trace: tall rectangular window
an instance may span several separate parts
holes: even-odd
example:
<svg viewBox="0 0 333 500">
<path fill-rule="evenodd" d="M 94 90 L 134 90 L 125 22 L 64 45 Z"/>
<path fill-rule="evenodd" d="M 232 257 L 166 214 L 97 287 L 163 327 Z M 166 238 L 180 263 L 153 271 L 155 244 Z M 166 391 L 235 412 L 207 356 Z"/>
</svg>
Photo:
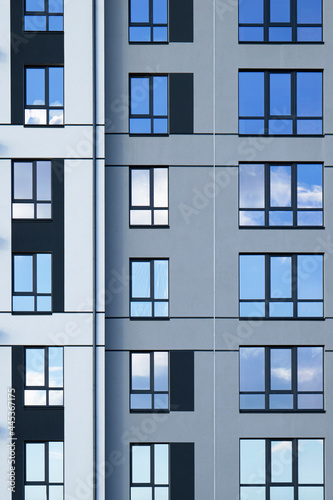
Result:
<svg viewBox="0 0 333 500">
<path fill-rule="evenodd" d="M 244 227 L 281 227 L 285 228 L 306 227 L 323 227 L 323 164 L 306 164 L 302 163 L 276 164 L 239 164 L 239 226 Z"/>
<path fill-rule="evenodd" d="M 130 134 L 140 134 L 142 135 L 151 134 L 168 135 L 168 75 L 130 75 L 130 105 L 129 128 Z"/>
<path fill-rule="evenodd" d="M 24 486 L 24 500 L 63 500 L 64 496 L 64 477 L 63 442 L 59 441 L 51 441 L 47 442 L 25 442 L 25 463 Z"/>
<path fill-rule="evenodd" d="M 239 71 L 239 135 L 276 135 L 280 136 L 297 135 L 323 135 L 323 84 L 322 71 L 280 71 L 276 70 L 262 71 Z"/>
<path fill-rule="evenodd" d="M 131 481 L 130 485 L 131 495 L 131 500 L 168 500 L 169 496 L 170 473 L 169 470 L 169 444 L 145 444 L 143 445 L 131 444 Z"/>
<path fill-rule="evenodd" d="M 25 67 L 25 125 L 64 125 L 64 86 L 63 67 Z"/>
<path fill-rule="evenodd" d="M 239 291 L 240 303 L 239 317 L 288 318 L 323 318 L 323 255 L 315 254 L 242 254 L 239 258 L 239 271 L 240 287 Z"/>
<path fill-rule="evenodd" d="M 284 43 L 311 42 L 322 42 L 322 0 L 244 0 L 239 3 L 239 42 L 271 42 Z"/>
<path fill-rule="evenodd" d="M 52 215 L 52 175 L 51 161 L 14 161 L 12 168 L 12 219 L 51 219 Z"/>
<path fill-rule="evenodd" d="M 286 347 L 280 346 L 278 347 L 240 347 L 239 353 L 240 379 L 240 410 L 247 411 L 314 411 L 323 410 L 323 347 Z"/>
<path fill-rule="evenodd" d="M 169 261 L 166 259 L 132 259 L 130 262 L 130 275 L 131 279 L 130 294 L 130 316 L 133 318 L 167 318 L 169 315 Z"/>
<path fill-rule="evenodd" d="M 145 168 L 130 168 L 130 226 L 168 226 L 168 168 L 161 167 Z"/>
<path fill-rule="evenodd" d="M 13 301 L 12 308 L 13 312 L 52 312 L 52 253 L 34 253 L 32 254 L 13 254 Z"/>
<path fill-rule="evenodd" d="M 169 353 L 156 351 L 154 352 L 135 352 L 131 353 L 131 364 L 130 368 L 131 372 L 130 407 L 131 411 L 155 411 L 162 410 L 167 411 L 169 408 Z"/>
<path fill-rule="evenodd" d="M 130 8 L 129 37 L 129 42 L 156 42 L 168 42 L 168 0 L 129 0 Z"/>
<path fill-rule="evenodd" d="M 324 500 L 324 439 L 240 439 L 240 498 L 251 500 Z"/>
<path fill-rule="evenodd" d="M 25 348 L 25 378 L 24 401 L 24 406 L 63 406 L 63 373 L 64 369 L 63 356 L 63 347 L 39 347 L 37 348 Z"/>
<path fill-rule="evenodd" d="M 64 9 L 63 0 L 24 0 L 24 30 L 27 31 L 63 31 L 63 15 Z"/>
</svg>

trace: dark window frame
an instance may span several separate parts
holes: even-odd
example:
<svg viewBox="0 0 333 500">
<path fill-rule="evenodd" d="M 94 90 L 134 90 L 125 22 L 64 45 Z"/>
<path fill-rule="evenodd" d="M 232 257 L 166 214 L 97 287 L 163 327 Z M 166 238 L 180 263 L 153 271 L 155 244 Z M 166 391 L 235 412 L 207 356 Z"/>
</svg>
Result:
<svg viewBox="0 0 333 500">
<path fill-rule="evenodd" d="M 49 382 L 49 349 L 54 347 L 62 349 L 63 357 L 64 361 L 64 346 L 55 346 L 30 346 L 24 348 L 24 389 L 23 393 L 25 396 L 25 391 L 46 391 L 46 405 L 26 405 L 24 396 L 24 407 L 29 409 L 32 408 L 36 408 L 40 409 L 47 408 L 64 408 L 64 402 L 60 405 L 49 405 L 49 391 L 62 391 L 63 397 L 64 399 L 64 384 L 60 387 L 50 387 Z M 44 386 L 35 386 L 27 385 L 26 382 L 27 367 L 26 354 L 29 349 L 44 349 Z M 64 381 L 64 364 L 63 362 L 62 371 L 63 379 Z"/>
<path fill-rule="evenodd" d="M 239 3 L 238 6 L 238 42 L 241 44 L 323 44 L 323 1 L 321 4 L 322 21 L 320 24 L 308 23 L 297 23 L 297 1 L 290 0 L 290 22 L 270 22 L 270 0 L 263 0 L 263 23 L 239 23 Z M 322 36 L 320 41 L 297 41 L 297 28 L 307 27 L 309 28 L 313 27 L 317 28 L 320 27 L 322 31 Z M 264 37 L 262 41 L 241 41 L 239 35 L 241 27 L 258 28 L 263 28 Z M 284 27 L 291 28 L 292 32 L 292 37 L 291 41 L 269 41 L 269 28 L 273 28 L 275 27 Z"/>
<path fill-rule="evenodd" d="M 325 406 L 324 395 L 325 391 L 324 382 L 324 346 L 316 346 L 322 348 L 322 391 L 297 391 L 298 379 L 298 357 L 297 355 L 299 347 L 310 349 L 315 346 L 307 346 L 300 345 L 296 346 L 285 345 L 277 346 L 240 346 L 240 348 L 254 348 L 259 347 L 264 349 L 265 365 L 265 387 L 264 391 L 241 391 L 239 385 L 239 396 L 244 395 L 265 395 L 265 409 L 245 409 L 240 407 L 240 396 L 239 399 L 239 409 L 240 413 L 325 413 Z M 275 349 L 290 349 L 291 353 L 291 390 L 274 390 L 270 388 L 271 382 L 271 352 Z M 298 409 L 298 400 L 297 396 L 303 394 L 318 394 L 323 395 L 323 409 Z M 277 394 L 293 394 L 293 409 L 278 409 L 270 408 L 269 401 L 270 395 L 274 395 Z M 239 355 L 239 371 L 241 362 Z"/>
<path fill-rule="evenodd" d="M 129 290 L 130 294 L 129 301 L 130 308 L 129 313 L 130 320 L 149 320 L 147 321 L 156 320 L 170 320 L 170 262 L 169 258 L 163 257 L 159 258 L 130 258 L 130 285 Z M 132 264 L 134 262 L 150 262 L 150 298 L 132 298 L 132 285 L 133 281 Z M 155 261 L 168 261 L 168 299 L 154 299 L 154 265 Z M 152 304 L 152 314 L 149 316 L 131 316 L 131 304 L 136 302 L 146 302 Z M 154 304 L 159 303 L 167 303 L 168 307 L 168 314 L 165 316 L 155 316 L 154 311 Z"/>
<path fill-rule="evenodd" d="M 64 128 L 65 124 L 65 88 L 64 84 L 65 82 L 65 78 L 64 65 L 51 64 L 53 65 L 24 65 L 24 70 L 24 127 L 39 127 Z M 45 69 L 45 105 L 27 105 L 27 69 Z M 49 91 L 50 87 L 49 82 L 49 70 L 53 68 L 62 68 L 63 72 L 62 88 L 63 94 L 63 106 L 50 106 L 49 99 Z M 25 114 L 26 110 L 31 110 L 46 110 L 46 118 L 47 122 L 46 124 L 26 123 Z M 49 112 L 53 110 L 59 110 L 63 112 L 62 116 L 63 124 L 50 124 Z"/>
<path fill-rule="evenodd" d="M 323 69 L 294 69 L 290 70 L 280 69 L 239 69 L 238 74 L 238 135 L 242 137 L 254 136 L 283 137 L 324 137 L 324 73 Z M 297 73 L 321 73 L 322 95 L 322 111 L 321 118 L 317 117 L 305 116 L 297 117 Z M 239 110 L 240 97 L 239 84 L 239 77 L 241 73 L 263 73 L 264 77 L 264 114 L 261 116 L 254 116 L 250 115 L 246 116 L 240 115 Z M 270 115 L 270 74 L 281 74 L 290 75 L 290 101 L 291 113 L 288 115 Z M 307 120 L 320 121 L 322 126 L 322 134 L 301 134 L 297 133 L 297 120 L 303 121 Z M 239 128 L 240 120 L 257 120 L 260 119 L 264 121 L 264 131 L 262 134 L 244 133 L 240 133 Z M 285 120 L 292 121 L 292 134 L 287 134 L 269 133 L 269 123 L 270 119 L 277 122 Z"/>
<path fill-rule="evenodd" d="M 130 351 L 130 392 L 129 407 L 131 413 L 170 413 L 170 351 Z M 132 358 L 133 354 L 150 354 L 150 389 L 146 390 L 137 390 L 132 388 Z M 154 373 L 155 372 L 154 355 L 156 352 L 167 353 L 168 355 L 168 391 L 154 391 Z M 143 408 L 139 409 L 135 408 L 136 409 L 131 408 L 131 395 L 141 395 L 146 394 L 151 395 L 152 407 L 149 409 Z M 168 408 L 163 409 L 159 408 L 155 408 L 155 397 L 161 394 L 168 394 Z"/>
<path fill-rule="evenodd" d="M 159 442 L 149 443 L 145 443 L 130 443 L 130 498 L 132 498 L 131 491 L 132 487 L 144 487 L 152 489 L 152 500 L 155 500 L 154 487 L 168 487 L 169 491 L 169 496 L 170 498 L 171 480 L 171 442 Z M 132 481 L 133 473 L 133 467 L 132 452 L 133 448 L 138 446 L 145 447 L 150 447 L 150 483 L 135 483 Z M 155 484 L 155 456 L 154 449 L 155 445 L 168 445 L 168 484 Z"/>
<path fill-rule="evenodd" d="M 169 43 L 169 1 L 167 0 L 167 23 L 153 23 L 153 0 L 149 0 L 149 23 L 140 22 L 136 23 L 137 22 L 131 22 L 131 8 L 132 0 L 128 0 L 128 10 L 129 14 L 128 23 L 129 28 L 128 31 L 128 38 L 129 44 L 150 44 L 165 45 Z M 150 41 L 130 41 L 130 27 L 139 27 L 137 28 L 143 27 L 150 28 Z M 156 27 L 167 27 L 167 40 L 163 41 L 153 41 L 153 29 Z"/>
<path fill-rule="evenodd" d="M 52 159 L 45 159 L 33 160 L 12 160 L 12 169 L 11 173 L 12 183 L 12 221 L 29 222 L 48 222 L 53 220 L 53 190 Z M 18 163 L 32 163 L 32 177 L 33 191 L 31 200 L 25 199 L 14 199 L 14 165 Z M 50 162 L 51 166 L 51 201 L 39 200 L 37 198 L 37 162 L 45 162 Z M 13 218 L 13 203 L 18 204 L 24 204 L 29 203 L 34 205 L 34 218 Z M 37 204 L 44 204 L 51 205 L 51 218 L 37 218 Z"/>
<path fill-rule="evenodd" d="M 170 132 L 170 79 L 168 73 L 155 73 L 151 74 L 133 73 L 129 73 L 129 120 L 128 124 L 129 128 L 129 136 L 132 137 L 165 137 L 169 136 Z M 131 85 L 134 78 L 149 78 L 149 114 L 132 114 L 132 89 Z M 154 89 L 153 78 L 157 77 L 163 77 L 167 78 L 167 92 L 168 106 L 167 115 L 154 115 L 153 110 L 153 103 Z M 132 118 L 137 119 L 150 119 L 151 129 L 150 133 L 140 133 L 130 132 L 130 123 Z M 167 129 L 168 129 L 166 133 L 154 133 L 154 118 L 160 118 L 167 119 Z"/>
<path fill-rule="evenodd" d="M 325 213 L 324 208 L 324 164 L 320 162 L 258 162 L 256 164 L 260 164 L 264 165 L 264 208 L 250 208 L 240 207 L 240 183 L 238 181 L 238 211 L 239 215 L 238 220 L 239 229 L 312 229 L 325 229 L 324 218 Z M 298 165 L 305 165 L 308 164 L 322 166 L 322 208 L 297 208 L 297 169 Z M 291 207 L 270 207 L 270 166 L 291 166 Z M 321 212 L 323 216 L 323 225 L 297 225 L 297 218 L 298 212 Z M 269 213 L 272 211 L 280 211 L 293 212 L 293 225 L 269 225 Z M 261 226 L 257 225 L 240 225 L 240 212 L 252 212 L 264 212 L 265 224 Z M 239 166 L 254 165 L 254 163 L 240 162 Z M 240 174 L 238 177 L 240 182 L 240 177 Z"/>
<path fill-rule="evenodd" d="M 255 253 L 239 253 L 239 285 L 239 320 L 249 320 L 255 318 L 272 321 L 301 320 L 308 320 L 320 321 L 325 319 L 324 302 L 324 259 L 324 253 L 309 253 L 305 252 L 299 253 L 268 253 Z M 297 260 L 298 256 L 322 256 L 322 267 L 323 271 L 322 276 L 322 283 L 323 299 L 297 299 L 297 279 L 298 275 L 297 264 Z M 240 283 L 241 279 L 240 266 L 240 256 L 255 256 L 265 256 L 265 299 L 240 299 Z M 292 271 L 291 280 L 291 298 L 279 298 L 271 297 L 271 284 L 270 261 L 270 257 L 291 257 L 291 267 Z M 323 316 L 307 317 L 297 316 L 297 305 L 300 303 L 311 303 L 313 302 L 321 302 L 323 305 Z M 249 317 L 240 315 L 240 309 L 241 303 L 257 303 L 259 302 L 265 304 L 265 316 L 253 316 Z M 269 306 L 271 302 L 293 303 L 293 316 L 269 316 Z"/>
<path fill-rule="evenodd" d="M 169 220 L 169 167 L 160 165 L 161 166 L 143 166 L 139 167 L 135 166 L 130 166 L 129 171 L 129 228 L 136 228 L 140 229 L 145 228 L 152 228 L 165 229 L 170 227 Z M 146 206 L 132 205 L 132 170 L 149 170 L 149 183 L 150 205 Z M 167 207 L 154 207 L 154 174 L 156 169 L 167 169 L 168 193 L 168 203 Z M 147 210 L 151 211 L 152 215 L 152 220 L 151 224 L 131 224 L 130 215 L 131 217 L 131 211 L 142 211 Z M 165 210 L 168 215 L 168 224 L 163 225 L 154 223 L 154 210 Z"/>
<path fill-rule="evenodd" d="M 53 313 L 53 278 L 52 274 L 53 268 L 53 256 L 52 252 L 13 252 L 12 255 L 12 315 L 49 315 Z M 15 284 L 14 277 L 15 270 L 14 261 L 15 256 L 33 256 L 33 292 L 15 292 L 14 289 Z M 46 254 L 51 256 L 51 293 L 37 293 L 37 255 L 41 254 Z M 13 299 L 17 296 L 30 296 L 34 297 L 34 311 L 13 311 Z M 37 297 L 51 297 L 51 311 L 37 311 Z"/>
<path fill-rule="evenodd" d="M 49 0 L 44 0 L 44 11 L 26 11 L 26 0 L 23 0 L 23 14 L 22 19 L 23 23 L 22 30 L 25 33 L 64 33 L 64 28 L 61 30 L 49 30 L 49 18 L 55 17 L 59 17 L 64 18 L 64 8 L 62 13 L 55 13 L 49 12 Z M 46 30 L 25 30 L 25 16 L 40 16 L 46 18 Z"/>
</svg>

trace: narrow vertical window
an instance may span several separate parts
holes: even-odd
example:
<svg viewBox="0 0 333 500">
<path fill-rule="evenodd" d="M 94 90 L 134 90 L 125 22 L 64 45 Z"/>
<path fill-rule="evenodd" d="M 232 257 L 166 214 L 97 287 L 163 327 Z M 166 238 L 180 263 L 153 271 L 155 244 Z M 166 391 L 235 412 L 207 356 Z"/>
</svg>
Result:
<svg viewBox="0 0 333 500">
<path fill-rule="evenodd" d="M 64 477 L 63 442 L 57 441 L 52 441 L 48 442 L 25 442 L 25 461 L 24 500 L 63 500 L 64 496 Z"/>
<path fill-rule="evenodd" d="M 44 347 L 42 348 L 25 348 L 25 378 L 24 401 L 25 406 L 63 406 L 63 373 L 64 369 L 63 356 L 63 347 Z"/>
<path fill-rule="evenodd" d="M 169 287 L 168 283 L 169 279 L 169 263 L 167 259 L 161 259 L 141 260 L 133 259 L 130 263 L 131 284 L 130 301 L 130 316 L 133 318 L 167 318 L 169 315 Z"/>
<path fill-rule="evenodd" d="M 160 167 L 152 168 L 130 168 L 130 226 L 168 226 L 168 168 Z"/>
<path fill-rule="evenodd" d="M 137 75 L 130 75 L 130 107 L 129 128 L 130 134 L 157 134 L 164 135 L 168 134 L 168 76 L 164 75 L 149 75 L 145 76 Z"/>
<path fill-rule="evenodd" d="M 63 67 L 25 67 L 25 125 L 64 125 L 64 92 Z"/>
</svg>

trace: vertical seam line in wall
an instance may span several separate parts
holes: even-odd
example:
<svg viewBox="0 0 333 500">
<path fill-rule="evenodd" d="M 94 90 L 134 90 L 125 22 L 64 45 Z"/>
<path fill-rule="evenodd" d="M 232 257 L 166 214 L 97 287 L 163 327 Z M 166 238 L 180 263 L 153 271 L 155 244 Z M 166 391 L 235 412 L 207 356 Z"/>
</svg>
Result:
<svg viewBox="0 0 333 500">
<path fill-rule="evenodd" d="M 213 0 L 213 55 L 213 102 L 213 184 L 214 186 L 213 191 L 214 195 L 213 200 L 213 462 L 214 460 L 213 469 L 213 498 L 216 500 L 216 0 Z"/>
</svg>

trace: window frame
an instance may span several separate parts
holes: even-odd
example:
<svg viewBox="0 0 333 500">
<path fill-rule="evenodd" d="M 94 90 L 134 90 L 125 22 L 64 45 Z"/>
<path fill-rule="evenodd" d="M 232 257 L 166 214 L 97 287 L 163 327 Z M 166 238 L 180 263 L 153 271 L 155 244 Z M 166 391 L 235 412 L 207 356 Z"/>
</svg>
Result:
<svg viewBox="0 0 333 500">
<path fill-rule="evenodd" d="M 65 69 L 63 64 L 57 65 L 58 64 L 46 65 L 29 65 L 24 65 L 24 127 L 39 127 L 64 128 L 65 126 Z M 27 105 L 27 69 L 44 69 L 45 71 L 44 89 L 45 95 L 45 105 Z M 50 106 L 49 99 L 50 101 L 50 87 L 49 70 L 55 68 L 61 68 L 63 71 L 62 86 L 63 106 Z M 47 123 L 43 124 L 33 123 L 26 123 L 26 119 L 25 114 L 27 110 L 45 110 Z M 62 124 L 50 124 L 49 112 L 53 110 L 58 110 L 62 111 Z"/>
<path fill-rule="evenodd" d="M 242 68 L 238 70 L 238 135 L 241 137 L 304 137 L 308 138 L 313 137 L 317 138 L 325 136 L 324 129 L 324 70 L 322 69 L 273 69 L 244 69 Z M 321 73 L 321 85 L 322 89 L 321 98 L 321 117 L 301 116 L 297 115 L 297 73 Z M 264 93 L 263 97 L 264 109 L 264 113 L 262 116 L 244 115 L 240 115 L 239 109 L 240 107 L 240 88 L 239 81 L 241 73 L 262 73 L 264 78 Z M 272 115 L 270 112 L 270 75 L 279 74 L 290 75 L 290 115 Z M 321 122 L 322 128 L 322 132 L 319 134 L 310 133 L 306 134 L 297 133 L 297 124 L 298 120 L 302 121 L 309 120 L 317 121 Z M 263 133 L 240 133 L 240 120 L 258 120 L 260 119 L 264 122 L 264 129 Z M 292 121 L 292 134 L 285 134 L 269 133 L 269 123 L 271 120 L 276 122 L 286 120 Z"/>
<path fill-rule="evenodd" d="M 170 79 L 168 73 L 152 73 L 148 74 L 138 73 L 129 73 L 129 116 L 128 125 L 129 129 L 128 132 L 130 137 L 168 137 L 170 134 Z M 149 80 L 149 114 L 132 114 L 132 79 L 141 78 L 143 79 L 148 78 Z M 153 78 L 164 77 L 167 79 L 167 115 L 154 115 L 153 110 L 154 89 Z M 140 133 L 131 132 L 131 126 L 130 126 L 132 118 L 141 119 L 150 119 L 150 127 L 151 131 L 148 133 Z M 154 127 L 154 118 L 160 118 L 167 119 L 167 133 L 154 133 L 153 129 Z"/>
<path fill-rule="evenodd" d="M 270 0 L 263 0 L 263 23 L 239 23 L 239 3 L 238 6 L 238 43 L 241 44 L 314 44 L 324 44 L 323 35 L 323 18 L 324 20 L 323 11 L 323 1 L 321 1 L 321 15 L 322 21 L 320 24 L 306 23 L 297 23 L 297 0 L 293 4 L 293 0 L 290 0 L 290 23 L 282 22 L 270 22 Z M 310 27 L 321 28 L 321 40 L 315 41 L 307 40 L 309 41 L 297 41 L 297 27 Z M 263 41 L 244 41 L 240 40 L 240 27 L 256 27 L 263 28 Z M 286 27 L 291 28 L 292 33 L 292 37 L 291 41 L 269 41 L 269 27 Z"/>
<path fill-rule="evenodd" d="M 11 190 L 12 192 L 11 215 L 12 221 L 27 222 L 42 222 L 44 223 L 49 221 L 52 222 L 53 220 L 53 178 L 52 159 L 43 159 L 33 160 L 12 160 L 12 168 L 11 172 L 12 186 Z M 14 196 L 15 179 L 14 174 L 14 165 L 18 163 L 31 163 L 32 167 L 32 196 L 31 200 L 25 199 L 15 199 Z M 51 201 L 41 200 L 37 200 L 37 162 L 50 162 L 51 172 L 50 180 L 51 184 Z M 13 204 L 24 204 L 29 203 L 34 205 L 34 217 L 30 218 L 13 218 Z M 51 218 L 37 218 L 37 204 L 49 204 L 51 207 Z"/>
<path fill-rule="evenodd" d="M 295 346 L 285 345 L 263 346 L 254 346 L 239 346 L 239 376 L 240 374 L 241 365 L 240 350 L 242 348 L 259 348 L 264 349 L 264 363 L 265 371 L 264 376 L 265 386 L 264 391 L 241 391 L 240 386 L 240 375 L 239 378 L 239 412 L 242 413 L 325 413 L 325 384 L 324 386 L 325 378 L 325 368 L 324 364 L 325 352 L 324 346 L 319 346 L 299 345 Z M 311 349 L 312 347 L 321 348 L 322 350 L 322 391 L 297 391 L 298 379 L 298 348 L 307 348 Z M 277 349 L 290 349 L 291 353 L 291 390 L 272 390 L 270 386 L 271 384 L 271 351 L 276 350 Z M 323 408 L 319 409 L 298 409 L 298 396 L 303 394 L 319 394 L 323 396 Z M 293 395 L 293 409 L 275 409 L 269 407 L 269 396 L 275 394 L 289 394 Z M 265 395 L 265 409 L 247 409 L 241 408 L 240 400 L 242 395 Z"/>
<path fill-rule="evenodd" d="M 45 347 L 41 346 L 30 346 L 24 348 L 24 381 L 23 396 L 24 408 L 39 408 L 37 409 L 64 408 L 64 368 L 65 370 L 64 361 L 64 346 L 49 346 Z M 26 354 L 28 349 L 37 349 L 44 350 L 44 386 L 27 386 L 27 365 Z M 61 387 L 50 387 L 49 382 L 49 360 L 50 356 L 49 349 L 54 348 L 62 349 L 62 360 L 63 358 L 62 373 L 63 383 Z M 27 405 L 25 402 L 25 391 L 30 391 L 45 391 L 46 395 L 46 405 Z M 58 405 L 49 405 L 49 391 L 62 391 L 63 403 Z"/>
<path fill-rule="evenodd" d="M 167 442 L 155 442 L 153 443 L 149 442 L 141 443 L 130 443 L 130 483 L 129 487 L 130 493 L 130 499 L 132 499 L 132 487 L 144 487 L 151 488 L 152 492 L 152 500 L 156 499 L 155 498 L 155 488 L 160 486 L 163 487 L 168 487 L 168 496 L 170 499 L 171 485 L 171 443 Z M 133 447 L 150 447 L 150 483 L 134 483 L 132 479 L 133 479 Z M 168 445 L 168 484 L 155 484 L 155 445 Z"/>
<path fill-rule="evenodd" d="M 161 257 L 159 258 L 130 258 L 129 264 L 130 272 L 129 300 L 129 319 L 135 321 L 139 320 L 143 321 L 160 320 L 170 320 L 170 259 L 165 257 Z M 150 298 L 133 298 L 132 294 L 133 276 L 132 269 L 132 262 L 150 262 Z M 168 299 L 154 299 L 154 265 L 155 261 L 166 261 L 168 264 Z M 136 302 L 146 302 L 152 304 L 152 315 L 148 316 L 132 316 L 131 311 L 131 304 Z M 167 303 L 168 309 L 168 314 L 165 316 L 156 316 L 154 313 L 154 304 L 160 302 Z"/>
<path fill-rule="evenodd" d="M 323 162 L 260 162 L 256 163 L 250 162 L 240 162 L 238 168 L 242 166 L 260 165 L 264 165 L 264 208 L 250 208 L 240 207 L 240 197 L 241 193 L 240 182 L 240 170 L 238 170 L 238 225 L 239 229 L 279 229 L 288 230 L 293 229 L 302 230 L 317 229 L 325 229 L 325 223 L 324 218 L 325 214 L 324 199 L 324 172 L 325 170 Z M 322 208 L 297 208 L 297 193 L 298 181 L 297 177 L 298 173 L 297 169 L 298 165 L 313 165 L 322 166 Z M 274 166 L 291 166 L 291 207 L 270 207 L 270 167 Z M 322 225 L 297 225 L 297 216 L 299 212 L 321 212 L 323 221 Z M 293 225 L 269 225 L 269 213 L 276 211 L 284 211 L 293 213 Z M 240 225 L 240 218 L 241 212 L 263 212 L 265 221 L 264 225 Z"/>
<path fill-rule="evenodd" d="M 49 315 L 53 313 L 53 268 L 54 258 L 52 252 L 12 252 L 12 288 L 11 313 L 17 315 Z M 32 292 L 14 292 L 15 280 L 15 263 L 14 265 L 15 256 L 33 256 L 32 264 L 33 268 L 32 270 L 33 288 Z M 37 293 L 37 255 L 51 255 L 51 293 Z M 30 296 L 34 297 L 34 311 L 14 311 L 13 307 L 14 297 L 16 296 Z M 51 307 L 50 311 L 37 311 L 37 298 L 41 296 L 50 297 L 51 301 Z"/>
<path fill-rule="evenodd" d="M 64 33 L 64 25 L 62 30 L 49 30 L 49 18 L 56 17 L 61 17 L 64 24 L 64 1 L 63 2 L 63 9 L 62 13 L 55 13 L 49 12 L 49 0 L 44 0 L 44 11 L 26 11 L 26 0 L 23 0 L 23 4 L 22 29 L 23 33 L 52 33 L 50 34 L 57 33 Z M 46 30 L 25 30 L 25 17 L 27 16 L 42 16 L 46 18 Z"/>
<path fill-rule="evenodd" d="M 325 275 L 324 271 L 325 257 L 324 253 L 310 253 L 306 252 L 298 253 L 287 253 L 282 252 L 272 253 L 266 253 L 256 252 L 252 253 L 244 252 L 238 254 L 238 279 L 239 297 L 238 316 L 239 320 L 250 320 L 256 318 L 263 320 L 278 321 L 295 320 L 300 321 L 320 321 L 325 320 L 325 314 L 324 305 L 325 293 L 324 281 Z M 298 265 L 297 260 L 299 256 L 318 256 L 322 257 L 322 299 L 298 299 L 297 295 Z M 240 256 L 264 256 L 265 260 L 264 267 L 265 276 L 264 280 L 265 282 L 264 299 L 240 299 L 241 283 L 240 260 Z M 270 257 L 291 257 L 291 298 L 279 298 L 271 297 L 271 284 Z M 314 302 L 321 302 L 323 306 L 323 316 L 297 316 L 297 307 L 299 303 L 311 303 Z M 269 306 L 271 302 L 293 303 L 293 316 L 269 316 Z M 241 303 L 252 303 L 256 303 L 261 302 L 265 304 L 265 316 L 241 316 L 240 311 L 241 307 Z"/>
<path fill-rule="evenodd" d="M 129 169 L 129 226 L 132 230 L 134 228 L 141 229 L 153 228 L 160 229 L 166 229 L 170 227 L 169 214 L 169 167 L 160 165 L 161 166 L 130 166 Z M 132 172 L 135 170 L 149 170 L 149 185 L 150 205 L 146 206 L 132 205 L 132 188 L 133 184 L 132 177 Z M 154 174 L 156 169 L 167 169 L 167 187 L 168 203 L 167 207 L 154 207 Z M 151 211 L 152 220 L 151 224 L 131 224 L 131 211 Z M 154 224 L 154 210 L 163 210 L 167 212 L 168 218 L 168 224 Z"/>
<path fill-rule="evenodd" d="M 149 0 L 149 22 L 147 23 L 140 22 L 136 23 L 131 21 L 131 16 L 132 0 L 128 0 L 128 40 L 129 44 L 134 44 L 134 45 L 138 44 L 142 45 L 143 44 L 165 45 L 169 43 L 169 23 L 170 19 L 169 10 L 169 0 L 167 0 L 167 24 L 161 23 L 153 23 L 153 0 Z M 130 31 L 131 27 L 145 27 L 150 28 L 150 41 L 130 41 Z M 167 40 L 163 41 L 153 41 L 153 33 L 154 27 L 166 27 L 167 31 Z"/>
</svg>

